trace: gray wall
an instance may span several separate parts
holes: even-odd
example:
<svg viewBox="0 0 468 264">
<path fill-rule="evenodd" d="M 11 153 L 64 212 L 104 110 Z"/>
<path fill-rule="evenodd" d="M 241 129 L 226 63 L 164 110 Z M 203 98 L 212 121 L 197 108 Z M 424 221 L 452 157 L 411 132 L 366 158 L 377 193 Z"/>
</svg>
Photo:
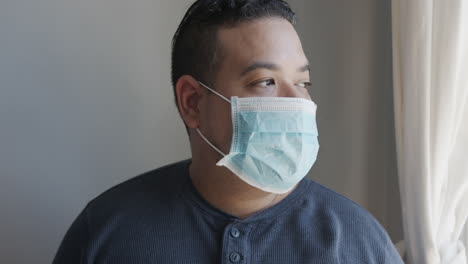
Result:
<svg viewBox="0 0 468 264">
<path fill-rule="evenodd" d="M 170 39 L 190 1 L 107 0 L 51 1 L 13 0 L 8 2 L 0 1 L 0 153 L 0 263 L 50 263 L 64 232 L 88 201 L 109 187 L 138 174 L 164 164 L 189 157 L 189 149 L 183 125 L 174 106 L 170 81 Z"/>
<path fill-rule="evenodd" d="M 0 7 L 0 263 L 50 263 L 67 228 L 89 200 L 108 188 L 124 180 L 164 164 L 189 157 L 189 150 L 184 128 L 173 103 L 170 81 L 170 39 L 190 1 L 154 0 L 94 0 L 64 1 L 2 0 Z M 310 176 L 344 194 L 366 207 L 387 227 L 394 239 L 401 239 L 401 234 L 393 141 L 391 81 L 390 1 L 357 0 L 353 1 L 336 0 L 304 1 L 295 0 L 291 3 L 297 8 L 301 19 L 298 28 L 311 63 L 314 86 L 312 95 L 319 106 L 318 118 L 321 147 L 318 161 Z"/>
</svg>

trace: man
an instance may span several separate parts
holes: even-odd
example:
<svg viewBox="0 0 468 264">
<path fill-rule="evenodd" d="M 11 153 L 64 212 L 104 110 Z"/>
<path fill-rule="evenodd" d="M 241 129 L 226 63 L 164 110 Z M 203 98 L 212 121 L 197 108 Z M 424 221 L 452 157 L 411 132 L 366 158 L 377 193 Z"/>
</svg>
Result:
<svg viewBox="0 0 468 264">
<path fill-rule="evenodd" d="M 68 231 L 53 263 L 266 263 L 402 263 L 386 232 L 364 209 L 340 195 L 304 177 L 315 161 L 319 146 L 315 118 L 316 108 L 307 89 L 310 84 L 308 63 L 294 27 L 294 14 L 286 3 L 280 0 L 199 0 L 190 7 L 173 39 L 172 76 L 177 106 L 189 133 L 192 155 L 192 159 L 163 167 L 134 178 L 111 189 L 89 203 Z"/>
</svg>

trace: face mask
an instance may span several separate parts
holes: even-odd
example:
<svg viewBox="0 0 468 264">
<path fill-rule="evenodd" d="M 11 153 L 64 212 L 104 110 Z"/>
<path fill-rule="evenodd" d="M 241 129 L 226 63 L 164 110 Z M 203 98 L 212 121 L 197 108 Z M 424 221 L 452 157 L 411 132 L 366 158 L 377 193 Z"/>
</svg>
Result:
<svg viewBox="0 0 468 264">
<path fill-rule="evenodd" d="M 234 96 L 229 100 L 217 92 L 200 82 L 200 84 L 231 104 L 233 133 L 230 152 L 226 155 L 217 148 L 196 128 L 201 137 L 215 150 L 224 157 L 217 162 L 216 166 L 224 166 L 245 182 L 263 191 L 281 194 L 289 191 L 304 178 L 315 162 L 319 148 L 318 139 L 318 134 L 315 117 L 317 107 L 312 101 L 301 98 L 279 97 L 253 97 L 239 98 Z"/>
</svg>

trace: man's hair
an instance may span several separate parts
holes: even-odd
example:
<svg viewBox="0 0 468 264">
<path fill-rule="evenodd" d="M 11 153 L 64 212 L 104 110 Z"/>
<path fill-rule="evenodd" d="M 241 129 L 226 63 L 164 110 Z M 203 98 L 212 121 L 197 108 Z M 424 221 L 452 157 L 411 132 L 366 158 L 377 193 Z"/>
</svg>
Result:
<svg viewBox="0 0 468 264">
<path fill-rule="evenodd" d="M 177 104 L 176 84 L 179 78 L 184 75 L 190 75 L 202 82 L 213 87 L 214 85 L 214 76 L 223 56 L 223 52 L 218 43 L 217 33 L 220 28 L 227 28 L 236 26 L 243 22 L 269 17 L 277 17 L 285 19 L 294 25 L 295 23 L 295 14 L 284 0 L 197 0 L 187 11 L 172 39 L 172 81 L 176 103 Z"/>
</svg>

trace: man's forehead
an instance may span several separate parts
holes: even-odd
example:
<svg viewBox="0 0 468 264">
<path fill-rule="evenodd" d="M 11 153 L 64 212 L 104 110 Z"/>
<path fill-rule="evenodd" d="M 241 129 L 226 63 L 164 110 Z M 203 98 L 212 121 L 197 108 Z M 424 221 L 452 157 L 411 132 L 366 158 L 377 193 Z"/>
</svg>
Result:
<svg viewBox="0 0 468 264">
<path fill-rule="evenodd" d="M 297 34 L 293 26 L 286 20 L 278 18 L 266 18 L 250 22 L 246 22 L 234 27 L 220 29 L 218 33 L 218 39 L 223 55 L 223 61 L 230 64 L 231 67 L 235 65 L 242 68 L 242 71 L 248 71 L 253 68 L 259 68 L 258 66 L 266 66 L 261 68 L 273 68 L 280 67 L 285 64 L 294 63 L 298 67 L 306 67 L 307 61 L 303 52 L 301 43 Z"/>
</svg>

